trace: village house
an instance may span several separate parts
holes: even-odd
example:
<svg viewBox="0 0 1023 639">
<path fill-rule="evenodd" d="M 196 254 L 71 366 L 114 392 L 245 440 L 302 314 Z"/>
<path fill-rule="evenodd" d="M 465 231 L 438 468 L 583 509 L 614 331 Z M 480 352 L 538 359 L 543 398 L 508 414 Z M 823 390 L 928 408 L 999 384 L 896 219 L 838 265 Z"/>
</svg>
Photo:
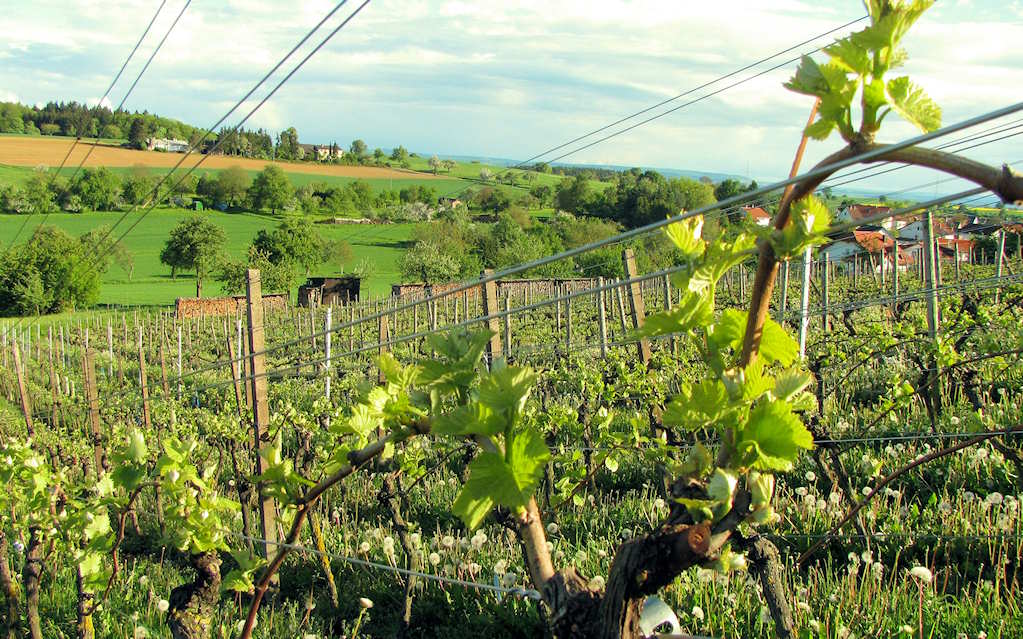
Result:
<svg viewBox="0 0 1023 639">
<path fill-rule="evenodd" d="M 160 151 L 184 153 L 188 151 L 190 145 L 187 141 L 175 139 L 166 139 L 150 137 L 146 139 L 146 149 L 152 151 Z"/>
<path fill-rule="evenodd" d="M 299 144 L 304 153 L 304 159 L 310 159 L 314 158 L 318 161 L 327 161 L 333 159 L 340 159 L 343 155 L 343 151 L 335 145 Z"/>
<path fill-rule="evenodd" d="M 771 214 L 761 207 L 755 207 L 743 206 L 742 209 L 752 220 L 757 226 L 768 226 L 771 221 Z"/>
</svg>

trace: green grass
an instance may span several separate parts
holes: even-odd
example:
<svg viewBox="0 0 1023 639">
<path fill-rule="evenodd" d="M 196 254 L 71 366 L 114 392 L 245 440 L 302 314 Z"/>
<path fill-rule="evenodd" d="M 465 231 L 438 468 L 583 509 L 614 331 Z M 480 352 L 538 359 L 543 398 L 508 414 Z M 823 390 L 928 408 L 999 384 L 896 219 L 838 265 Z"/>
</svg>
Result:
<svg viewBox="0 0 1023 639">
<path fill-rule="evenodd" d="M 189 297 L 195 294 L 194 276 L 186 273 L 172 280 L 169 268 L 159 262 L 159 256 L 171 228 L 181 220 L 194 213 L 186 210 L 157 208 L 145 217 L 125 238 L 124 243 L 136 260 L 132 279 L 126 271 L 115 265 L 104 275 L 99 303 L 130 306 L 171 305 L 177 297 Z M 364 261 L 370 265 L 370 276 L 363 284 L 363 294 L 381 295 L 389 293 L 390 285 L 399 280 L 397 262 L 416 224 L 384 224 L 380 225 L 315 225 L 324 238 L 345 240 L 352 246 L 353 258 L 347 268 Z M 281 219 L 268 215 L 245 213 L 224 213 L 212 211 L 205 214 L 225 231 L 227 238 L 226 250 L 229 257 L 236 259 L 242 257 L 258 231 L 275 227 Z M 100 213 L 72 214 L 60 213 L 50 215 L 46 222 L 77 236 L 101 225 L 113 225 L 121 213 Z M 0 215 L 0 241 L 5 247 L 25 220 L 22 216 Z M 221 295 L 219 283 L 211 280 L 204 282 L 204 296 Z M 139 217 L 139 213 L 130 213 L 116 229 L 115 234 L 123 233 Z M 19 240 L 23 241 L 41 221 L 41 216 L 32 216 Z M 334 271 L 325 267 L 313 270 L 313 275 L 328 275 Z"/>
</svg>

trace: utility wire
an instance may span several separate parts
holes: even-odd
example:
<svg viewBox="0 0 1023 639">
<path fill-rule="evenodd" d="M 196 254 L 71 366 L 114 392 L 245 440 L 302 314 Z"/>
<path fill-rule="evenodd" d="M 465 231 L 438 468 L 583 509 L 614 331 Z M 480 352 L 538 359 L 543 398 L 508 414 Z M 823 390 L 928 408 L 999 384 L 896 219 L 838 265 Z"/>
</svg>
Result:
<svg viewBox="0 0 1023 639">
<path fill-rule="evenodd" d="M 749 64 L 717 78 L 617 120 L 566 142 L 550 148 L 508 168 L 510 169 L 521 168 L 538 159 L 548 154 L 580 141 L 679 99 L 725 80 L 798 48 L 851 26 L 870 17 L 865 15 L 856 19 L 778 52 Z M 809 53 L 813 53 L 821 49 L 817 48 Z"/>
<path fill-rule="evenodd" d="M 683 213 L 660 220 L 570 249 L 506 268 L 454 286 L 442 294 L 431 295 L 419 300 L 398 304 L 391 308 L 371 314 L 353 321 L 342 322 L 328 331 L 321 331 L 265 349 L 262 354 L 274 352 L 305 340 L 341 330 L 410 308 L 416 305 L 459 293 L 505 277 L 565 259 L 645 234 L 673 223 L 718 210 L 724 207 L 741 204 L 753 198 L 775 191 L 791 184 L 795 184 L 900 150 L 914 146 L 1023 110 L 1023 102 L 997 109 L 940 129 L 850 157 L 825 166 L 817 167 L 799 175 Z M 908 210 L 916 210 L 936 202 L 944 202 L 948 198 L 939 198 Z M 986 191 L 983 187 L 964 192 L 969 196 Z M 851 223 L 855 226 L 864 222 Z M 218 364 L 231 363 L 230 360 Z M 885 217 L 898 213 L 889 213 Z"/>
<path fill-rule="evenodd" d="M 107 98 L 133 57 L 148 34 L 167 1 L 162 0 L 159 6 L 140 37 L 125 60 L 112 81 L 97 104 L 100 108 Z M 51 187 L 79 142 L 83 137 L 80 130 L 72 143 L 60 164 L 51 176 L 47 188 Z M 31 218 L 31 213 L 26 218 L 8 244 L 8 251 L 13 246 Z M 39 226 L 45 222 L 49 213 L 47 212 Z"/>
</svg>

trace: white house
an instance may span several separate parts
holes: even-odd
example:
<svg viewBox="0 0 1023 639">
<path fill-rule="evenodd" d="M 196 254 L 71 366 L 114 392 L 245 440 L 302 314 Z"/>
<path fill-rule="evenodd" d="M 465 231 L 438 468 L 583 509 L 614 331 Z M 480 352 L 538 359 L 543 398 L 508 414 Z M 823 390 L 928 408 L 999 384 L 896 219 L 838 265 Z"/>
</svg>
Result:
<svg viewBox="0 0 1023 639">
<path fill-rule="evenodd" d="M 172 152 L 178 152 L 183 153 L 188 151 L 189 145 L 187 141 L 174 139 L 148 138 L 146 141 L 148 150 L 154 150 Z"/>
</svg>

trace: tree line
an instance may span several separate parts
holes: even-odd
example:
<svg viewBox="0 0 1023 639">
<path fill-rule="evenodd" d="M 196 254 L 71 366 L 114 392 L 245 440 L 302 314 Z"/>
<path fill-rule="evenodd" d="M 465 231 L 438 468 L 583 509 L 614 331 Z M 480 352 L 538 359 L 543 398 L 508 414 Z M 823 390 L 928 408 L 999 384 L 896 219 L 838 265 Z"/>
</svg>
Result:
<svg viewBox="0 0 1023 639">
<path fill-rule="evenodd" d="M 50 102 L 43 106 L 28 106 L 10 102 L 0 102 L 0 133 L 76 136 L 117 140 L 127 139 L 129 143 L 137 148 L 144 148 L 146 137 L 181 139 L 191 142 L 198 141 L 204 130 L 180 121 L 152 114 L 147 111 L 131 112 L 124 110 L 113 111 L 103 106 L 88 106 L 71 100 L 71 102 Z"/>
<path fill-rule="evenodd" d="M 205 209 L 267 211 L 273 213 L 298 212 L 308 215 L 358 216 L 403 221 L 428 219 L 436 208 L 438 196 L 435 189 L 422 184 L 376 192 L 365 180 L 355 180 L 342 185 L 316 182 L 296 187 L 280 167 L 269 165 L 254 175 L 238 166 L 219 171 L 168 179 L 162 184 L 159 198 L 180 207 L 191 207 L 199 200 Z M 70 180 L 44 169 L 36 170 L 22 186 L 0 185 L 0 212 L 17 214 L 78 213 L 89 211 L 113 211 L 146 205 L 151 202 L 160 176 L 140 164 L 122 175 L 104 167 L 82 169 Z"/>
</svg>

